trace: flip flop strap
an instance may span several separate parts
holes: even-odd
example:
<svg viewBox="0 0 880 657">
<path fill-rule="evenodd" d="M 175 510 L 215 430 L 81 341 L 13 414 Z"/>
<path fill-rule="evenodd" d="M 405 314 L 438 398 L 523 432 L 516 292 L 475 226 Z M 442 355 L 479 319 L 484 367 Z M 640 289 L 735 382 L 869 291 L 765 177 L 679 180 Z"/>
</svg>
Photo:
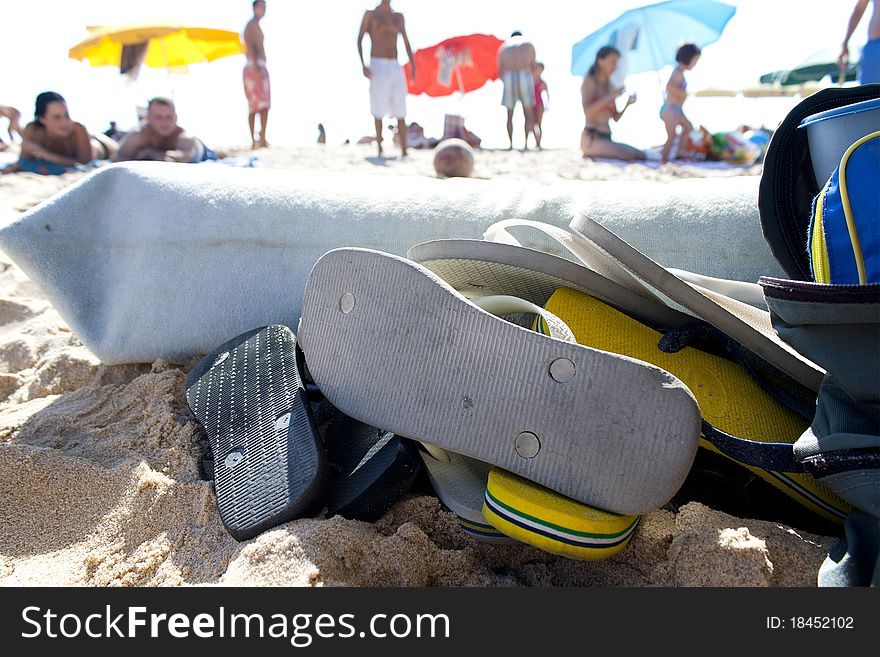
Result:
<svg viewBox="0 0 880 657">
<path fill-rule="evenodd" d="M 572 343 L 577 343 L 574 334 L 565 322 L 554 314 L 524 299 L 507 295 L 490 295 L 482 297 L 478 297 L 470 299 L 473 304 L 496 316 L 501 316 L 516 313 L 537 314 L 546 324 L 550 337 Z"/>
<path fill-rule="evenodd" d="M 484 233 L 484 240 L 517 246 L 522 246 L 521 242 L 511 234 L 509 228 L 531 228 L 542 232 L 563 248 L 581 264 L 640 295 L 653 299 L 659 298 L 656 292 L 646 285 L 616 259 L 596 244 L 580 235 L 552 225 L 530 220 L 518 219 L 510 219 L 493 223 Z M 668 268 L 668 271 L 682 279 L 710 291 L 745 303 L 767 309 L 762 287 L 756 283 L 711 277 L 675 268 Z"/>
<path fill-rule="evenodd" d="M 785 473 L 808 473 L 818 478 L 855 470 L 880 468 L 880 451 L 875 447 L 836 450 L 813 455 L 800 460 L 795 457 L 792 443 L 772 443 L 752 441 L 730 435 L 713 426 L 704 420 L 702 424 L 702 435 L 722 453 L 742 464 L 770 471 Z"/>
</svg>

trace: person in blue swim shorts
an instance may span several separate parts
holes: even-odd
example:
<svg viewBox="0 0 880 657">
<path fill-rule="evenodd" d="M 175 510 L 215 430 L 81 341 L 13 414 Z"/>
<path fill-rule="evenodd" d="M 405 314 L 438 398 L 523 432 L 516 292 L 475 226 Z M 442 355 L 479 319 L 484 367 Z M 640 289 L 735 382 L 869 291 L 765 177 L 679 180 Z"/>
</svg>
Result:
<svg viewBox="0 0 880 657">
<path fill-rule="evenodd" d="M 873 5 L 872 15 L 870 20 L 868 34 L 869 39 L 862 50 L 859 65 L 859 80 L 860 84 L 880 83 L 880 11 L 877 0 L 858 0 L 854 8 L 850 18 L 840 54 L 838 58 L 838 64 L 843 72 L 849 59 L 849 52 L 848 43 L 864 14 L 870 1 Z"/>
<path fill-rule="evenodd" d="M 533 71 L 535 64 L 535 49 L 531 43 L 523 39 L 521 32 L 515 30 L 498 52 L 498 73 L 503 84 L 502 105 L 507 109 L 507 129 L 511 150 L 513 146 L 513 118 L 514 110 L 518 102 L 521 104 L 524 117 L 525 148 L 528 149 L 528 136 L 532 133 L 534 120 L 535 86 Z"/>
</svg>

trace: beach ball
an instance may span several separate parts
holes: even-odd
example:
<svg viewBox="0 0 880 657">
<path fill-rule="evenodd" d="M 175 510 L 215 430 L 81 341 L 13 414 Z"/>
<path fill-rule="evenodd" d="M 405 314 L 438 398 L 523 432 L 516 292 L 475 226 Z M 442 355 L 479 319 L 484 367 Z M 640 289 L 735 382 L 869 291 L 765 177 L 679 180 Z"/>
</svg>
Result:
<svg viewBox="0 0 880 657">
<path fill-rule="evenodd" d="M 434 160 L 434 169 L 438 176 L 449 177 L 468 177 L 473 173 L 474 165 L 474 151 L 468 143 L 458 138 L 452 138 L 441 141 L 435 149 Z"/>
</svg>

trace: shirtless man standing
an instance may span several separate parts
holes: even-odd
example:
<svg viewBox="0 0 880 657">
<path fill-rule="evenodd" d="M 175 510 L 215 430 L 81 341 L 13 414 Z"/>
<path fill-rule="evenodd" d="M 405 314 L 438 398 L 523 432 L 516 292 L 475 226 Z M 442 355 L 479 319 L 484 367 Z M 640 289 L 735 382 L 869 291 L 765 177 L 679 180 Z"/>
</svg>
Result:
<svg viewBox="0 0 880 657">
<path fill-rule="evenodd" d="M 409 61 L 411 78 L 415 80 L 416 72 L 412 51 L 406 32 L 403 14 L 392 10 L 390 0 L 383 0 L 374 10 L 368 10 L 363 17 L 357 41 L 358 51 L 364 74 L 370 81 L 370 96 L 371 112 L 375 121 L 375 129 L 379 156 L 383 154 L 382 143 L 383 118 L 387 116 L 397 118 L 402 156 L 407 155 L 407 128 L 405 120 L 407 87 L 403 69 L 398 62 L 397 44 L 399 35 L 403 37 L 403 41 Z M 369 34 L 371 40 L 370 61 L 369 67 L 364 62 L 362 42 L 365 34 Z"/>
<path fill-rule="evenodd" d="M 873 0 L 873 8 L 872 15 L 869 25 L 868 41 L 862 50 L 859 65 L 859 80 L 861 84 L 876 83 L 880 82 L 880 9 L 878 9 L 878 0 Z M 838 61 L 841 70 L 845 69 L 849 56 L 848 43 L 866 10 L 869 0 L 857 0 L 856 4 L 849 21 L 847 30 Z"/>
<path fill-rule="evenodd" d="M 269 147 L 266 138 L 266 128 L 271 101 L 269 75 L 266 66 L 266 57 L 264 47 L 264 34 L 259 24 L 266 11 L 266 0 L 253 0 L 253 18 L 247 23 L 243 35 L 246 48 L 247 63 L 244 70 L 243 77 L 245 93 L 249 106 L 249 126 L 253 149 L 260 147 Z M 261 120 L 259 142 L 255 137 L 255 119 L 258 112 Z"/>
<path fill-rule="evenodd" d="M 156 97 L 149 102 L 146 123 L 140 128 L 130 133 L 124 137 L 114 158 L 115 161 L 144 160 L 191 163 L 217 159 L 216 155 L 197 138 L 190 135 L 178 125 L 175 107 L 171 99 Z"/>
<path fill-rule="evenodd" d="M 518 100 L 522 105 L 525 123 L 525 148 L 528 149 L 528 135 L 532 132 L 534 120 L 535 88 L 533 74 L 536 57 L 533 45 L 523 39 L 519 30 L 511 33 L 511 37 L 498 51 L 498 72 L 503 84 L 502 104 L 507 108 L 507 130 L 510 141 L 510 149 L 513 149 L 513 115 Z"/>
</svg>

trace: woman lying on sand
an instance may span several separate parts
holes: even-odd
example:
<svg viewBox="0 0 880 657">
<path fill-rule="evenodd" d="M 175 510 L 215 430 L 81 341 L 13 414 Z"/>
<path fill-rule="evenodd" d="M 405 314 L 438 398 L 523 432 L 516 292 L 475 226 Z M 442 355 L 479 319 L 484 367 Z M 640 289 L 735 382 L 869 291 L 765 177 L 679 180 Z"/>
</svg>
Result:
<svg viewBox="0 0 880 657">
<path fill-rule="evenodd" d="M 585 117 L 585 127 L 581 137 L 581 149 L 585 158 L 603 158 L 623 160 L 645 160 L 645 154 L 640 150 L 628 145 L 615 142 L 611 140 L 610 120 L 619 121 L 628 107 L 636 100 L 635 95 L 630 95 L 623 109 L 618 112 L 615 101 L 624 92 L 624 88 L 611 88 L 610 77 L 616 69 L 620 54 L 618 50 L 610 46 L 603 46 L 599 51 L 582 84 L 582 100 Z"/>
<path fill-rule="evenodd" d="M 84 126 L 80 123 L 71 120 L 65 99 L 61 95 L 54 92 L 43 92 L 36 97 L 35 119 L 23 129 L 20 161 L 4 171 L 32 170 L 41 173 L 63 173 L 64 169 L 98 160 L 107 160 L 112 158 L 118 149 L 118 143 L 104 135 L 90 135 Z"/>
</svg>

